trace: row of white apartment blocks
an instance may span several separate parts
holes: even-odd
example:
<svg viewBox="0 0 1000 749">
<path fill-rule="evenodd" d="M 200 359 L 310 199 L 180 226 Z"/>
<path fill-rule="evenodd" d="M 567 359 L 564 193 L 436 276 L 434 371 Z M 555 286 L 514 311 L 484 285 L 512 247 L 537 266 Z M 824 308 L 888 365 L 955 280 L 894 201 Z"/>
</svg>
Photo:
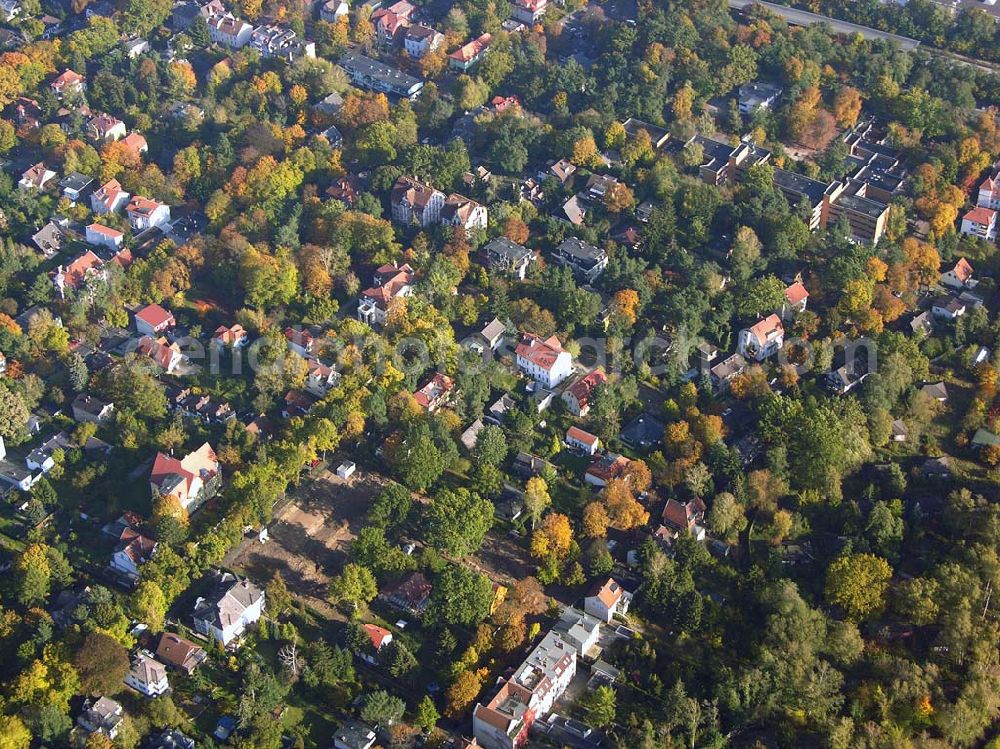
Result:
<svg viewBox="0 0 1000 749">
<path fill-rule="evenodd" d="M 609 624 L 615 616 L 624 616 L 628 611 L 632 597 L 613 577 L 595 584 L 584 600 L 584 612 L 574 608 L 565 608 L 559 620 L 509 678 L 501 682 L 498 689 L 487 702 L 478 702 L 473 713 L 473 731 L 475 739 L 483 749 L 515 749 L 526 745 L 532 724 L 543 719 L 551 712 L 556 701 L 563 695 L 576 674 L 578 657 L 585 656 L 593 657 L 598 650 L 602 624 Z"/>
<path fill-rule="evenodd" d="M 409 224 L 416 224 L 424 228 L 437 224 L 449 225 L 463 228 L 468 232 L 487 227 L 488 214 L 486 207 L 467 197 L 454 192 L 447 196 L 432 186 L 410 177 L 400 176 L 392 188 L 390 199 L 392 219 L 398 223 Z"/>
<path fill-rule="evenodd" d="M 315 58 L 315 46 L 313 42 L 300 39 L 292 29 L 268 24 L 254 27 L 229 12 L 212 14 L 207 20 L 210 37 L 213 42 L 231 49 L 241 49 L 247 46 L 258 51 L 265 58 L 277 57 L 290 61 L 303 57 Z"/>
</svg>

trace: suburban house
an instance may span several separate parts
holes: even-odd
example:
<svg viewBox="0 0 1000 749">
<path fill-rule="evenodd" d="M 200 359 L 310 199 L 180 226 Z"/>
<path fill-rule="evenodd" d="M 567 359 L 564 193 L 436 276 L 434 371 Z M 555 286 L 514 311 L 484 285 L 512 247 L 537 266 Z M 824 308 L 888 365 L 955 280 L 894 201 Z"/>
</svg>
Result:
<svg viewBox="0 0 1000 749">
<path fill-rule="evenodd" d="M 289 62 L 302 57 L 315 58 L 315 43 L 299 39 L 295 31 L 291 28 L 269 24 L 264 24 L 253 29 L 247 44 L 255 50 L 264 58 L 278 58 Z"/>
<path fill-rule="evenodd" d="M 963 257 L 957 261 L 954 267 L 940 275 L 939 280 L 942 285 L 956 290 L 960 290 L 974 286 L 975 282 L 973 278 L 974 270 L 970 263 Z"/>
<path fill-rule="evenodd" d="M 157 697 L 167 693 L 169 689 L 166 667 L 148 654 L 140 651 L 133 659 L 131 667 L 125 679 L 126 684 L 147 697 Z"/>
<path fill-rule="evenodd" d="M 739 353 L 746 358 L 760 362 L 776 354 L 783 346 L 784 329 L 780 318 L 777 314 L 772 314 L 750 327 L 739 332 L 737 349 Z"/>
<path fill-rule="evenodd" d="M 572 383 L 562 394 L 562 398 L 568 410 L 575 416 L 581 417 L 589 414 L 591 396 L 596 388 L 608 380 L 603 371 L 596 369 Z"/>
<path fill-rule="evenodd" d="M 498 350 L 503 343 L 506 335 L 506 326 L 497 318 L 495 318 L 481 330 L 479 334 L 488 349 L 494 352 Z"/>
<path fill-rule="evenodd" d="M 431 186 L 409 177 L 401 176 L 396 181 L 391 192 L 390 199 L 392 219 L 397 222 L 406 224 L 415 223 L 425 228 L 440 222 L 446 199 L 444 194 Z"/>
<path fill-rule="evenodd" d="M 373 326 L 381 326 L 385 325 L 392 302 L 396 299 L 408 296 L 411 292 L 415 277 L 415 271 L 407 264 L 400 266 L 393 264 L 386 264 L 377 269 L 374 276 L 373 286 L 362 291 L 358 305 L 358 320 Z"/>
<path fill-rule="evenodd" d="M 330 184 L 325 192 L 326 196 L 335 199 L 339 200 L 349 207 L 354 205 L 358 198 L 359 186 L 356 178 L 349 174 L 341 177 Z"/>
<path fill-rule="evenodd" d="M 171 313 L 158 304 L 153 303 L 135 313 L 134 320 L 137 332 L 143 335 L 156 335 L 160 334 L 176 325 L 176 320 Z"/>
<path fill-rule="evenodd" d="M 713 387 L 717 393 L 725 393 L 734 379 L 745 371 L 748 365 L 746 360 L 740 353 L 734 353 L 713 366 L 709 370 L 709 374 Z"/>
<path fill-rule="evenodd" d="M 70 69 L 67 69 L 50 83 L 50 88 L 55 96 L 60 99 L 68 93 L 82 93 L 86 87 L 86 81 L 85 77 Z"/>
<path fill-rule="evenodd" d="M 315 340 L 309 331 L 288 326 L 283 332 L 287 342 L 289 350 L 304 358 L 308 358 L 312 353 Z"/>
<path fill-rule="evenodd" d="M 608 625 L 615 616 L 624 616 L 627 612 L 633 596 L 627 591 L 613 578 L 609 578 L 603 582 L 596 583 L 590 590 L 584 600 L 584 611 Z"/>
<path fill-rule="evenodd" d="M 74 171 L 59 182 L 63 195 L 69 200 L 74 203 L 78 202 L 88 191 L 94 180 L 93 178 Z"/>
<path fill-rule="evenodd" d="M 207 659 L 207 653 L 203 648 L 173 633 L 165 632 L 160 638 L 155 655 L 164 664 L 177 669 L 189 675 L 194 672 L 201 663 Z"/>
<path fill-rule="evenodd" d="M 135 231 L 143 231 L 151 227 L 165 228 L 170 221 L 170 207 L 158 201 L 139 196 L 133 196 L 129 202 L 126 208 L 130 224 Z"/>
<path fill-rule="evenodd" d="M 509 679 L 505 680 L 489 701 L 477 703 L 473 713 L 473 734 L 484 749 L 513 749 L 525 746 L 532 723 L 545 717 L 551 710 L 555 702 L 566 690 L 576 673 L 577 649 L 554 631 L 549 631 Z"/>
<path fill-rule="evenodd" d="M 66 235 L 61 226 L 54 221 L 50 221 L 31 237 L 33 242 L 46 258 L 52 258 L 62 250 L 66 239 Z"/>
<path fill-rule="evenodd" d="M 327 394 L 336 384 L 339 379 L 339 374 L 332 366 L 325 364 L 318 359 L 312 357 L 307 360 L 308 371 L 307 369 L 306 389 L 312 394 L 321 398 Z"/>
<path fill-rule="evenodd" d="M 121 184 L 115 179 L 111 179 L 90 195 L 91 210 L 98 215 L 113 213 L 126 204 L 129 199 L 130 195 L 122 189 Z"/>
<path fill-rule="evenodd" d="M 976 207 L 967 212 L 962 219 L 960 233 L 964 235 L 976 237 L 989 241 L 996 241 L 997 235 L 997 211 L 988 208 Z"/>
<path fill-rule="evenodd" d="M 219 326 L 214 332 L 212 340 L 213 344 L 220 347 L 226 347 L 239 348 L 246 345 L 249 340 L 249 333 L 238 323 L 231 326 Z"/>
<path fill-rule="evenodd" d="M 349 720 L 339 726 L 334 734 L 333 745 L 334 749 L 373 749 L 377 738 L 376 732 L 366 724 L 356 720 Z"/>
<path fill-rule="evenodd" d="M 572 426 L 567 429 L 564 442 L 569 446 L 581 450 L 589 455 L 593 455 L 597 452 L 600 442 L 597 436 L 575 426 Z"/>
<path fill-rule="evenodd" d="M 207 21 L 210 37 L 213 42 L 231 49 L 241 49 L 249 43 L 253 28 L 250 24 L 227 12 L 211 16 Z"/>
<path fill-rule="evenodd" d="M 525 25 L 532 26 L 536 25 L 544 15 L 548 5 L 548 0 L 514 0 L 512 17 Z"/>
<path fill-rule="evenodd" d="M 959 297 L 938 297 L 933 301 L 931 309 L 932 314 L 936 319 L 952 321 L 966 314 L 968 310 L 967 304 Z"/>
<path fill-rule="evenodd" d="M 207 636 L 228 647 L 235 640 L 243 635 L 247 628 L 257 622 L 263 614 L 265 603 L 265 595 L 263 590 L 247 579 L 240 579 L 231 573 L 218 573 L 214 577 L 214 590 L 206 597 L 198 597 L 193 612 L 194 630 Z"/>
<path fill-rule="evenodd" d="M 122 706 L 118 702 L 103 696 L 95 700 L 90 698 L 85 702 L 83 711 L 77 719 L 78 726 L 87 734 L 101 733 L 113 740 L 117 737 L 120 728 L 124 717 Z"/>
<path fill-rule="evenodd" d="M 485 229 L 487 225 L 487 208 L 471 199 L 456 193 L 452 193 L 447 198 L 441 210 L 440 219 L 442 224 L 463 228 L 467 233 L 477 229 Z"/>
<path fill-rule="evenodd" d="M 124 241 L 124 234 L 120 231 L 99 223 L 92 223 L 87 226 L 85 232 L 85 238 L 88 244 L 105 247 L 112 250 L 116 250 L 120 248 Z"/>
<path fill-rule="evenodd" d="M 196 744 L 194 740 L 186 735 L 178 729 L 172 728 L 164 730 L 147 745 L 146 749 L 196 749 Z"/>
<path fill-rule="evenodd" d="M 686 503 L 682 503 L 675 499 L 669 498 L 662 513 L 662 523 L 673 532 L 677 533 L 693 531 L 696 525 L 704 520 L 706 507 L 703 501 L 699 498 L 692 499 Z"/>
<path fill-rule="evenodd" d="M 350 11 L 350 7 L 345 0 L 328 0 L 320 7 L 320 20 L 324 21 L 328 23 L 335 24 L 343 17 L 349 16 Z"/>
<path fill-rule="evenodd" d="M 150 359 L 167 374 L 174 374 L 177 369 L 184 361 L 185 357 L 182 353 L 178 344 L 168 342 L 165 337 L 155 338 L 148 336 L 143 336 L 139 341 L 136 348 L 137 353 Z"/>
<path fill-rule="evenodd" d="M 533 251 L 503 236 L 499 236 L 488 242 L 483 248 L 486 264 L 489 268 L 514 277 L 520 280 L 524 280 L 528 269 L 535 256 Z"/>
<path fill-rule="evenodd" d="M 140 575 L 140 567 L 151 559 L 157 547 L 156 541 L 145 536 L 131 528 L 127 528 L 122 531 L 120 539 L 115 548 L 110 565 L 115 570 L 136 580 Z"/>
<path fill-rule="evenodd" d="M 566 239 L 557 246 L 554 252 L 554 260 L 559 264 L 570 267 L 575 273 L 589 283 L 595 280 L 607 266 L 609 259 L 608 255 L 604 250 L 589 244 L 575 237 L 571 237 Z"/>
<path fill-rule="evenodd" d="M 362 627 L 368 637 L 372 647 L 373 653 L 365 652 L 357 654 L 364 660 L 374 665 L 377 664 L 377 657 L 380 650 L 393 641 L 393 634 L 388 630 L 375 624 L 367 623 L 362 625 Z"/>
<path fill-rule="evenodd" d="M 538 182 L 544 182 L 548 177 L 553 177 L 558 181 L 560 185 L 566 185 L 573 177 L 577 170 L 577 167 L 567 159 L 563 158 L 548 165 L 547 170 L 538 172 Z"/>
<path fill-rule="evenodd" d="M 44 162 L 39 162 L 23 172 L 18 184 L 19 189 L 23 191 L 38 190 L 44 189 L 49 182 L 56 177 L 56 172 L 48 169 Z"/>
<path fill-rule="evenodd" d="M 414 59 L 420 59 L 429 52 L 439 48 L 444 41 L 444 35 L 432 28 L 421 24 L 417 24 L 407 28 L 404 37 L 404 49 L 409 56 Z"/>
<path fill-rule="evenodd" d="M 601 621 L 593 616 L 572 607 L 567 607 L 560 615 L 559 621 L 554 625 L 553 630 L 565 641 L 573 647 L 579 658 L 588 655 L 597 647 L 601 631 Z"/>
<path fill-rule="evenodd" d="M 450 377 L 440 373 L 436 373 L 429 381 L 414 393 L 414 398 L 418 404 L 431 413 L 447 403 L 451 396 L 454 389 L 454 380 Z"/>
<path fill-rule="evenodd" d="M 996 211 L 1000 209 L 1000 177 L 992 176 L 988 178 L 980 185 L 977 196 L 977 207 L 985 208 Z"/>
<path fill-rule="evenodd" d="M 98 424 L 106 424 L 114 414 L 114 405 L 89 394 L 81 392 L 73 401 L 71 405 L 74 420 L 81 423 L 86 422 Z"/>
<path fill-rule="evenodd" d="M 148 152 L 148 143 L 143 135 L 139 132 L 133 131 L 126 136 L 122 141 L 122 145 L 137 157 Z"/>
<path fill-rule="evenodd" d="M 448 64 L 450 69 L 466 72 L 480 61 L 489 50 L 493 36 L 489 33 L 484 33 L 476 39 L 467 43 L 455 51 L 448 55 Z"/>
<path fill-rule="evenodd" d="M 161 452 L 157 453 L 150 476 L 150 489 L 154 496 L 175 497 L 182 507 L 189 513 L 217 492 L 221 484 L 221 466 L 212 447 L 206 442 L 196 450 L 179 459 Z"/>
<path fill-rule="evenodd" d="M 613 479 L 624 477 L 629 466 L 633 462 L 629 458 L 615 453 L 607 452 L 597 457 L 589 466 L 584 473 L 584 480 L 587 484 L 598 487 L 604 487 Z"/>
<path fill-rule="evenodd" d="M 379 597 L 398 609 L 405 611 L 415 616 L 419 616 L 423 614 L 427 607 L 432 589 L 432 585 L 421 572 L 413 572 L 397 583 L 389 586 L 380 593 Z"/>
<path fill-rule="evenodd" d="M 403 72 L 396 68 L 355 52 L 348 52 L 338 61 L 338 65 L 349 75 L 353 84 L 366 90 L 386 93 L 403 98 L 415 99 L 424 86 L 424 81 L 416 77 Z"/>
<path fill-rule="evenodd" d="M 95 278 L 100 278 L 104 277 L 103 262 L 92 250 L 87 250 L 65 267 L 60 267 L 60 272 L 56 275 L 57 285 L 60 274 L 64 284 L 77 290 L 86 282 Z"/>
<path fill-rule="evenodd" d="M 800 281 L 796 281 L 784 290 L 784 301 L 781 311 L 781 319 L 786 320 L 792 318 L 800 312 L 805 311 L 808 301 L 809 293 Z"/>
<path fill-rule="evenodd" d="M 547 388 L 553 388 L 569 377 L 573 370 L 572 355 L 563 349 L 556 335 L 543 339 L 533 334 L 525 333 L 515 349 L 517 368 L 523 373 Z"/>
<path fill-rule="evenodd" d="M 127 133 L 127 129 L 124 122 L 106 113 L 102 113 L 93 117 L 87 122 L 86 129 L 88 135 L 92 140 L 102 143 L 109 141 L 116 141 L 125 137 Z"/>
<path fill-rule="evenodd" d="M 387 8 L 379 8 L 372 13 L 369 20 L 374 25 L 378 43 L 384 46 L 392 46 L 399 40 L 404 32 L 411 24 L 411 17 L 417 9 L 406 0 L 399 0 Z"/>
<path fill-rule="evenodd" d="M 738 88 L 738 107 L 741 114 L 749 116 L 762 109 L 769 110 L 773 108 L 783 92 L 783 88 L 776 84 L 758 81 L 745 84 Z"/>
</svg>

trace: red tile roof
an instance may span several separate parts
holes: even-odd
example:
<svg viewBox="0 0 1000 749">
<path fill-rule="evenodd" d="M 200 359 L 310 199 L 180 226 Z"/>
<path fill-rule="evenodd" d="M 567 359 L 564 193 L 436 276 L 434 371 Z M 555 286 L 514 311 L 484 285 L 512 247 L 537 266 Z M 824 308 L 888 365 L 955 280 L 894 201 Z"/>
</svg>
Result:
<svg viewBox="0 0 1000 749">
<path fill-rule="evenodd" d="M 174 325 L 174 317 L 171 313 L 159 305 L 154 303 L 147 306 L 135 314 L 136 319 L 141 320 L 153 328 L 156 329 L 165 324 Z"/>
<path fill-rule="evenodd" d="M 489 47 L 491 43 L 492 37 L 490 33 L 484 33 L 478 38 L 467 43 L 447 57 L 463 63 L 467 63 L 476 59 L 484 53 Z"/>
<path fill-rule="evenodd" d="M 516 355 L 526 359 L 540 368 L 547 370 L 552 368 L 563 350 L 560 342 L 555 335 L 543 340 L 535 334 L 525 333 L 515 349 Z"/>
<path fill-rule="evenodd" d="M 571 426 L 566 433 L 566 438 L 592 446 L 597 444 L 600 440 L 597 436 L 575 426 Z"/>
<path fill-rule="evenodd" d="M 375 624 L 365 623 L 362 627 L 368 635 L 372 645 L 376 651 L 380 650 L 382 646 L 392 639 L 392 633 L 388 630 Z"/>
<path fill-rule="evenodd" d="M 784 294 L 787 303 L 792 306 L 797 306 L 804 300 L 808 298 L 809 294 L 801 282 L 796 282 L 785 289 Z"/>
<path fill-rule="evenodd" d="M 606 382 L 607 378 L 603 371 L 599 370 L 595 370 L 573 383 L 568 390 L 575 398 L 581 410 L 585 410 L 588 406 L 590 397 L 598 386 Z"/>
<path fill-rule="evenodd" d="M 964 215 L 963 219 L 983 226 L 989 226 L 996 220 L 996 211 L 983 207 L 975 207 Z"/>
</svg>

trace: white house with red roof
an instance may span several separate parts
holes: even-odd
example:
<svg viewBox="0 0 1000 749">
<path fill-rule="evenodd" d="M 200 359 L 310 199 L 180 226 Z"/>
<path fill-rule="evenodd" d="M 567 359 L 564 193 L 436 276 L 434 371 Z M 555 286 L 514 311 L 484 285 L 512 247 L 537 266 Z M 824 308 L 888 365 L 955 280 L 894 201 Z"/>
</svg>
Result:
<svg viewBox="0 0 1000 749">
<path fill-rule="evenodd" d="M 85 232 L 85 239 L 88 244 L 105 247 L 112 250 L 120 249 L 124 241 L 124 233 L 118 230 L 97 222 L 87 225 Z"/>
<path fill-rule="evenodd" d="M 606 383 L 607 377 L 601 369 L 596 369 L 585 376 L 576 380 L 562 393 L 562 399 L 570 413 L 579 417 L 586 416 L 590 409 L 590 401 L 594 392 L 599 385 Z"/>
<path fill-rule="evenodd" d="M 399 0 L 387 8 L 379 8 L 371 14 L 370 19 L 375 28 L 379 44 L 388 46 L 394 44 L 402 35 L 411 24 L 411 18 L 416 9 L 413 5 L 405 0 Z"/>
<path fill-rule="evenodd" d="M 23 172 L 18 184 L 19 189 L 23 191 L 38 190 L 42 190 L 50 181 L 56 177 L 56 173 L 47 167 L 44 162 L 39 162 Z"/>
<path fill-rule="evenodd" d="M 980 186 L 977 197 L 977 206 L 990 209 L 995 211 L 1000 210 L 1000 178 L 991 176 L 986 179 Z"/>
<path fill-rule="evenodd" d="M 150 490 L 156 496 L 175 497 L 184 509 L 190 512 L 217 492 L 221 483 L 221 466 L 213 448 L 206 442 L 196 450 L 179 459 L 161 452 L 157 453 L 150 476 Z"/>
<path fill-rule="evenodd" d="M 966 258 L 962 257 L 957 262 L 954 267 L 945 272 L 940 275 L 939 280 L 942 285 L 957 290 L 961 290 L 975 286 L 974 272 L 973 268 Z"/>
<path fill-rule="evenodd" d="M 103 268 L 104 263 L 94 252 L 87 250 L 68 265 L 60 268 L 57 278 L 61 275 L 63 283 L 71 288 L 78 289 L 87 281 L 97 277 L 103 277 L 104 273 Z"/>
<path fill-rule="evenodd" d="M 608 624 L 616 616 L 625 616 L 631 603 L 632 595 L 627 591 L 614 578 L 609 578 L 605 581 L 596 583 L 589 591 L 584 600 L 584 612 Z"/>
<path fill-rule="evenodd" d="M 782 306 L 781 315 L 782 319 L 788 319 L 793 317 L 799 313 L 805 311 L 808 301 L 809 294 L 805 287 L 800 281 L 796 281 L 784 290 L 784 302 Z"/>
<path fill-rule="evenodd" d="M 572 355 L 563 349 L 557 337 L 553 335 L 546 339 L 527 332 L 515 348 L 516 366 L 523 373 L 545 387 L 553 388 L 569 377 L 573 370 Z"/>
<path fill-rule="evenodd" d="M 171 328 L 176 326 L 176 320 L 170 311 L 155 303 L 146 306 L 135 313 L 135 325 L 137 332 L 143 335 L 158 335 Z"/>
<path fill-rule="evenodd" d="M 489 50 L 492 42 L 492 35 L 487 32 L 462 46 L 457 50 L 448 55 L 448 64 L 450 69 L 466 72 L 481 60 Z"/>
<path fill-rule="evenodd" d="M 214 332 L 212 342 L 215 346 L 224 347 L 241 348 L 249 342 L 249 335 L 242 325 L 237 323 L 231 326 L 220 325 Z"/>
<path fill-rule="evenodd" d="M 150 359 L 167 374 L 173 374 L 185 359 L 177 343 L 170 344 L 165 337 L 155 338 L 151 336 L 143 336 L 139 341 L 136 349 L 137 353 Z"/>
<path fill-rule="evenodd" d="M 308 358 L 307 363 L 308 369 L 306 383 L 306 389 L 315 396 L 322 398 L 335 386 L 339 379 L 339 374 L 333 367 L 322 362 L 316 358 Z"/>
<path fill-rule="evenodd" d="M 91 210 L 96 214 L 101 215 L 115 212 L 125 205 L 130 196 L 128 192 L 124 191 L 117 179 L 111 179 L 90 195 Z"/>
<path fill-rule="evenodd" d="M 82 93 L 86 86 L 85 77 L 70 69 L 67 69 L 50 83 L 50 88 L 57 98 L 61 98 L 68 93 Z"/>
<path fill-rule="evenodd" d="M 148 152 L 148 144 L 144 136 L 137 131 L 133 131 L 122 140 L 122 144 L 137 157 Z"/>
<path fill-rule="evenodd" d="M 544 15 L 548 5 L 548 0 L 514 0 L 513 7 L 513 18 L 518 21 L 527 25 L 534 25 L 538 23 Z"/>
<path fill-rule="evenodd" d="M 126 208 L 130 224 L 135 231 L 143 231 L 153 226 L 165 228 L 170 221 L 170 207 L 158 201 L 140 196 L 133 196 Z"/>
<path fill-rule="evenodd" d="M 315 341 L 313 336 L 307 330 L 296 328 L 289 326 L 283 332 L 287 342 L 290 351 L 306 359 L 312 353 Z"/>
<path fill-rule="evenodd" d="M 377 269 L 374 275 L 373 286 L 361 292 L 358 304 L 358 320 L 373 326 L 385 326 L 392 301 L 408 296 L 412 293 L 412 286 L 415 280 L 415 273 L 412 267 L 407 264 L 401 266 L 394 264 L 386 264 Z"/>
<path fill-rule="evenodd" d="M 604 487 L 613 479 L 625 477 L 626 472 L 632 460 L 622 455 L 610 452 L 606 452 L 594 460 L 584 473 L 584 482 L 597 487 Z"/>
<path fill-rule="evenodd" d="M 127 133 L 127 129 L 124 122 L 106 113 L 102 113 L 95 116 L 88 121 L 86 127 L 86 132 L 91 139 L 100 143 L 119 140 L 125 137 Z"/>
<path fill-rule="evenodd" d="M 140 573 L 139 568 L 151 559 L 157 547 L 156 541 L 147 537 L 130 527 L 126 527 L 122 532 L 114 551 L 110 565 L 112 569 L 133 578 L 138 578 Z"/>
<path fill-rule="evenodd" d="M 960 230 L 961 234 L 980 238 L 989 241 L 995 241 L 997 237 L 997 211 L 989 208 L 977 207 L 967 212 L 962 219 Z"/>
<path fill-rule="evenodd" d="M 576 426 L 572 426 L 567 431 L 564 440 L 567 445 L 573 448 L 579 449 L 589 455 L 594 455 L 597 451 L 601 442 L 598 437 Z"/>
<path fill-rule="evenodd" d="M 448 402 L 454 388 L 454 379 L 441 373 L 436 373 L 429 381 L 414 393 L 414 398 L 419 405 L 431 412 L 436 410 Z"/>
<path fill-rule="evenodd" d="M 362 652 L 358 654 L 360 658 L 373 665 L 377 664 L 378 658 L 378 654 L 382 648 L 390 644 L 393 639 L 392 633 L 387 629 L 371 623 L 367 623 L 362 625 L 363 630 L 368 637 L 372 647 L 372 652 Z"/>
<path fill-rule="evenodd" d="M 748 328 L 740 331 L 738 339 L 738 352 L 745 358 L 760 362 L 776 354 L 783 346 L 784 327 L 778 314 L 772 314 Z"/>
</svg>

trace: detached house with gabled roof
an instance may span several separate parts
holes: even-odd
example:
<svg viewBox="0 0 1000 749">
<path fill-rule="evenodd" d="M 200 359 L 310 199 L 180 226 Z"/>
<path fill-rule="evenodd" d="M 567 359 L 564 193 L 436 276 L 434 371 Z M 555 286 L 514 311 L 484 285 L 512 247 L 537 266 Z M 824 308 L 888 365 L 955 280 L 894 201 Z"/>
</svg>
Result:
<svg viewBox="0 0 1000 749">
<path fill-rule="evenodd" d="M 214 43 L 222 45 L 230 49 L 242 49 L 250 40 L 254 28 L 248 23 L 227 12 L 213 15 L 207 21 L 210 38 Z"/>
<path fill-rule="evenodd" d="M 185 358 L 177 343 L 169 343 L 165 337 L 156 338 L 149 336 L 143 336 L 139 341 L 136 347 L 137 353 L 150 359 L 167 374 L 173 374 L 179 366 L 183 363 Z"/>
<path fill-rule="evenodd" d="M 104 274 L 103 267 L 104 263 L 92 250 L 87 250 L 58 272 L 56 276 L 57 286 L 61 275 L 63 283 L 70 288 L 78 289 L 88 281 L 95 278 L 103 278 Z"/>
<path fill-rule="evenodd" d="M 942 285 L 955 290 L 960 290 L 974 286 L 975 282 L 973 278 L 974 272 L 973 268 L 966 258 L 961 257 L 953 267 L 940 275 L 939 280 Z"/>
<path fill-rule="evenodd" d="M 782 306 L 781 315 L 782 319 L 788 319 L 792 318 L 800 312 L 805 311 L 808 301 L 809 294 L 805 287 L 800 281 L 796 281 L 784 290 L 784 302 Z"/>
<path fill-rule="evenodd" d="M 86 132 L 91 139 L 99 143 L 119 140 L 125 137 L 127 133 L 127 129 L 124 122 L 106 113 L 101 113 L 91 118 L 86 125 Z"/>
<path fill-rule="evenodd" d="M 48 168 L 44 162 L 39 162 L 23 172 L 18 184 L 19 189 L 23 191 L 38 190 L 43 190 L 50 181 L 56 177 L 56 173 Z"/>
<path fill-rule="evenodd" d="M 85 89 L 86 85 L 86 81 L 85 77 L 70 69 L 67 69 L 50 83 L 50 88 L 55 96 L 60 99 L 68 93 L 82 93 Z"/>
<path fill-rule="evenodd" d="M 152 658 L 152 656 L 141 651 L 133 658 L 130 670 L 125 679 L 125 683 L 147 697 L 157 697 L 167 693 L 170 689 L 165 666 Z"/>
<path fill-rule="evenodd" d="M 193 613 L 194 630 L 228 647 L 244 634 L 247 629 L 262 617 L 265 605 L 265 594 L 263 590 L 248 579 L 241 579 L 230 573 L 217 572 L 214 577 L 214 589 L 205 597 L 199 597 L 196 601 Z"/>
<path fill-rule="evenodd" d="M 515 348 L 516 364 L 519 370 L 546 388 L 553 388 L 565 380 L 572 372 L 573 367 L 571 354 L 563 349 L 557 337 L 553 335 L 546 339 L 527 332 Z"/>
<path fill-rule="evenodd" d="M 995 211 L 1000 210 L 1000 177 L 990 176 L 980 185 L 977 196 L 977 206 Z"/>
<path fill-rule="evenodd" d="M 115 548 L 110 565 L 112 569 L 134 579 L 140 577 L 140 567 L 152 559 L 157 547 L 156 541 L 145 536 L 131 528 L 125 528 L 122 533 L 118 543 Z"/>
<path fill-rule="evenodd" d="M 185 639 L 174 633 L 164 632 L 160 639 L 155 655 L 163 664 L 182 671 L 189 675 L 194 672 L 201 663 L 207 658 L 207 654 L 203 648 Z"/>
<path fill-rule="evenodd" d="M 430 185 L 409 177 L 401 176 L 396 181 L 390 194 L 391 214 L 394 221 L 405 224 L 414 223 L 424 228 L 440 222 L 446 198 L 444 194 Z"/>
<path fill-rule="evenodd" d="M 598 386 L 605 383 L 607 378 L 603 371 L 596 369 L 587 375 L 576 380 L 562 393 L 562 398 L 568 410 L 575 416 L 581 417 L 589 414 L 591 397 Z"/>
<path fill-rule="evenodd" d="M 607 624 L 617 615 L 624 616 L 627 612 L 633 596 L 627 591 L 614 578 L 608 578 L 602 582 L 594 583 L 584 600 L 584 612 Z"/>
<path fill-rule="evenodd" d="M 407 264 L 401 266 L 394 264 L 386 264 L 376 270 L 373 281 L 373 286 L 361 292 L 358 304 L 358 320 L 373 326 L 385 326 L 392 301 L 396 299 L 409 296 L 416 277 L 413 268 Z"/>
<path fill-rule="evenodd" d="M 748 359 L 760 362 L 776 354 L 783 346 L 784 329 L 780 318 L 777 314 L 772 314 L 750 327 L 739 332 L 738 343 L 738 352 Z"/>
<path fill-rule="evenodd" d="M 91 210 L 96 214 L 100 215 L 117 212 L 120 208 L 126 204 L 130 197 L 129 193 L 124 191 L 117 179 L 111 179 L 90 195 Z"/>
<path fill-rule="evenodd" d="M 488 221 L 487 208 L 474 200 L 453 192 L 446 200 L 441 212 L 441 223 L 447 225 L 463 228 L 468 233 L 476 229 L 486 229 Z"/>
<path fill-rule="evenodd" d="M 548 0 L 514 0 L 513 7 L 513 18 L 527 25 L 532 26 L 538 23 L 543 17 L 548 6 Z"/>
<path fill-rule="evenodd" d="M 455 51 L 448 55 L 448 64 L 450 69 L 466 72 L 480 61 L 489 51 L 492 41 L 492 35 L 484 32 L 481 36 L 467 43 Z"/>
<path fill-rule="evenodd" d="M 100 223 L 95 222 L 88 225 L 85 231 L 85 238 L 88 244 L 105 247 L 112 250 L 117 250 L 124 244 L 124 233 L 116 229 L 112 228 Z"/>
<path fill-rule="evenodd" d="M 959 232 L 964 235 L 976 237 L 988 241 L 997 241 L 997 211 L 987 208 L 977 207 L 970 210 L 963 216 Z"/>
<path fill-rule="evenodd" d="M 139 196 L 133 196 L 126 208 L 130 224 L 135 231 L 143 231 L 154 226 L 164 228 L 170 221 L 170 207 L 158 201 Z"/>
<path fill-rule="evenodd" d="M 220 487 L 222 477 L 221 466 L 213 448 L 206 442 L 196 450 L 179 459 L 161 452 L 157 453 L 150 475 L 150 489 L 154 496 L 174 497 L 185 511 L 190 513 L 208 499 L 216 494 Z"/>
<path fill-rule="evenodd" d="M 491 269 L 510 275 L 520 280 L 524 280 L 528 269 L 535 256 L 533 251 L 501 235 L 491 240 L 482 248 L 487 266 Z"/>
<path fill-rule="evenodd" d="M 143 335 L 157 335 L 175 326 L 176 322 L 173 314 L 158 304 L 153 303 L 136 312 L 134 319 L 137 332 Z"/>
<path fill-rule="evenodd" d="M 411 24 L 411 18 L 417 8 L 405 0 L 399 0 L 387 8 L 380 8 L 371 13 L 370 20 L 376 31 L 378 43 L 385 46 L 391 46 L 396 43 Z"/>
<path fill-rule="evenodd" d="M 453 379 L 441 373 L 436 373 L 429 381 L 413 394 L 417 403 L 428 411 L 433 412 L 447 403 L 453 392 L 455 383 Z"/>
</svg>

